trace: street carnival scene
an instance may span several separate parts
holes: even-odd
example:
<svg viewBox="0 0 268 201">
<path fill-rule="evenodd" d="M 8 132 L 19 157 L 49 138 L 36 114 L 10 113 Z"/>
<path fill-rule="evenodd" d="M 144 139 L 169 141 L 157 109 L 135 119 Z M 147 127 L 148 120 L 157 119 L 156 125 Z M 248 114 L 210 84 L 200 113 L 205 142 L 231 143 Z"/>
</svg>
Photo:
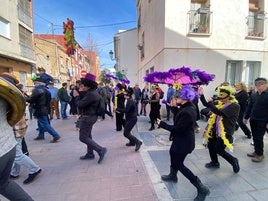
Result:
<svg viewBox="0 0 268 201">
<path fill-rule="evenodd" d="M 0 60 L 0 201 L 191 201 L 268 201 L 268 191 L 268 101 L 267 40 L 265 34 L 265 23 L 268 0 L 248 0 L 244 7 L 248 7 L 245 13 L 255 16 L 258 21 L 248 19 L 248 26 L 253 23 L 254 31 L 248 31 L 246 39 L 251 41 L 240 40 L 244 47 L 237 43 L 237 48 L 227 39 L 224 47 L 214 47 L 221 39 L 213 39 L 212 26 L 212 12 L 220 12 L 215 6 L 215 0 L 189 0 L 188 23 L 192 22 L 186 35 L 163 26 L 164 31 L 159 31 L 157 22 L 144 14 L 147 10 L 153 17 L 164 6 L 167 12 L 179 4 L 167 0 L 159 1 L 132 0 L 135 24 L 109 36 L 113 40 L 105 57 L 101 51 L 79 43 L 79 29 L 84 26 L 77 25 L 75 15 L 65 15 L 59 33 L 46 34 L 38 29 L 38 20 L 33 24 L 33 17 L 41 18 L 55 27 L 53 19 L 45 16 L 44 7 L 48 8 L 49 3 L 42 5 L 42 0 L 16 0 L 12 3 L 4 0 L 4 7 L 9 6 L 10 13 L 0 7 Z M 100 27 L 114 26 L 115 31 L 129 23 L 123 16 L 123 23 L 102 24 Z M 182 44 L 173 47 L 171 38 L 175 36 L 184 38 Z M 121 12 L 130 5 L 120 0 Z M 158 29 L 159 42 L 151 38 Z M 23 13 L 29 15 L 30 22 L 21 17 Z M 104 0 L 94 5 L 102 9 Z M 230 4 L 226 3 L 221 9 L 231 8 Z M 106 55 L 113 65 L 105 63 Z M 19 40 L 18 50 L 12 46 Z M 169 19 L 176 16 L 166 14 L 165 18 Z M 209 47 L 204 40 L 211 38 Z M 8 26 L 12 20 L 14 24 L 18 26 Z M 94 47 L 91 37 L 88 42 Z M 107 1 L 107 7 L 114 5 Z M 166 24 L 173 24 L 167 19 Z M 159 44 L 165 40 L 163 47 Z"/>
</svg>

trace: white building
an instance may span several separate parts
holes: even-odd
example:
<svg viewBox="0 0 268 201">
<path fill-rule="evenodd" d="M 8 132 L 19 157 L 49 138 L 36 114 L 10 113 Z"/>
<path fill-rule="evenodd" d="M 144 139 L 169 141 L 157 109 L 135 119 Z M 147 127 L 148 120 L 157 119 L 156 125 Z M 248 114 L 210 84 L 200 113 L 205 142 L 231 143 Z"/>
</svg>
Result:
<svg viewBox="0 0 268 201">
<path fill-rule="evenodd" d="M 209 89 L 213 92 L 216 86 L 227 80 L 231 85 L 239 81 L 245 82 L 247 86 L 251 86 L 255 78 L 259 76 L 268 78 L 268 55 L 267 24 L 268 0 L 185 0 L 181 1 L 175 0 L 137 0 L 138 22 L 138 71 L 139 81 L 142 85 L 143 78 L 146 73 L 157 71 L 166 71 L 169 69 L 184 66 L 189 66 L 195 69 L 201 69 L 216 75 L 216 79 L 210 84 Z"/>
<path fill-rule="evenodd" d="M 138 81 L 138 75 L 137 77 L 138 71 L 137 72 L 138 65 L 138 61 L 137 40 L 137 30 L 135 27 L 134 29 L 119 31 L 114 37 L 114 50 L 115 54 L 114 56 L 116 61 L 115 68 L 116 72 L 120 72 L 126 75 L 127 79 L 130 80 L 130 86 L 134 86 Z"/>
</svg>

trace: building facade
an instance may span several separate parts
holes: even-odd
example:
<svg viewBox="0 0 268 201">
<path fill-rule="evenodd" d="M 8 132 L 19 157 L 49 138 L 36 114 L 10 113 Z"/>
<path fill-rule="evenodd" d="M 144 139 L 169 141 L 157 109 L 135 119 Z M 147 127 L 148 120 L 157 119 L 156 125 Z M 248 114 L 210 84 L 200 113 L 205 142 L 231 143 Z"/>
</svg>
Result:
<svg viewBox="0 0 268 201">
<path fill-rule="evenodd" d="M 133 86 L 137 83 L 139 82 L 138 77 L 138 65 L 137 38 L 137 30 L 136 28 L 124 31 L 119 31 L 114 37 L 114 48 L 116 64 L 115 65 L 115 70 L 116 72 L 120 72 L 125 75 L 130 82 L 130 85 Z"/>
<path fill-rule="evenodd" d="M 33 45 L 33 33 L 32 10 L 32 0 L 15 0 L 11 1 L 5 0 L 1 1 L 0 12 L 0 73 L 7 72 L 14 74 L 18 79 L 24 86 L 30 86 L 31 84 L 32 71 L 35 65 L 35 57 Z"/>
<path fill-rule="evenodd" d="M 183 66 L 189 66 L 195 69 L 201 69 L 216 75 L 215 81 L 210 84 L 211 94 L 217 86 L 224 81 L 228 81 L 231 84 L 241 81 L 245 82 L 248 87 L 252 85 L 255 78 L 261 76 L 268 78 L 268 55 L 267 22 L 268 0 L 247 0 L 243 1 L 217 0 L 189 0 L 185 1 L 169 0 L 165 0 L 161 1 L 157 0 L 137 0 L 137 18 L 138 46 L 139 54 L 138 58 L 139 74 L 139 80 L 143 80 L 144 74 L 155 71 L 166 71 L 171 68 L 175 68 Z"/>
<path fill-rule="evenodd" d="M 74 83 L 82 77 L 82 71 L 90 72 L 97 76 L 97 57 L 95 52 L 85 51 L 78 43 L 75 50 L 74 55 L 68 55 L 66 52 L 65 42 L 64 39 L 64 35 L 42 34 L 35 34 L 35 44 L 36 64 L 37 68 L 42 66 L 46 71 L 49 74 L 55 79 L 55 82 L 61 83 L 65 82 L 70 83 Z"/>
</svg>

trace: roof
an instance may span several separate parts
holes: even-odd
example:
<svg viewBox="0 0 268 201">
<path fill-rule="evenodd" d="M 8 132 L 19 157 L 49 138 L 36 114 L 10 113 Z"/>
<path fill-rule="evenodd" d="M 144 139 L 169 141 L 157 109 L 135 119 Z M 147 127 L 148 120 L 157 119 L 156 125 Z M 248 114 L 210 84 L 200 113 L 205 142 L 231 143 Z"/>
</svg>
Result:
<svg viewBox="0 0 268 201">
<path fill-rule="evenodd" d="M 59 44 L 63 46 L 65 46 L 65 41 L 64 37 L 65 37 L 64 35 L 60 35 L 46 34 L 34 34 L 34 37 L 37 38 L 47 40 L 53 40 L 57 42 Z"/>
</svg>

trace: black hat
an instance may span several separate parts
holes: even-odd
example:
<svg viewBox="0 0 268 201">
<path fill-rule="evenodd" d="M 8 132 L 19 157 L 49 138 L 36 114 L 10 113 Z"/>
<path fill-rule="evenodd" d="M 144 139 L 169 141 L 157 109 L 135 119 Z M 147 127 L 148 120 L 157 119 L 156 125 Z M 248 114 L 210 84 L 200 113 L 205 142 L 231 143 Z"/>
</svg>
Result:
<svg viewBox="0 0 268 201">
<path fill-rule="evenodd" d="M 128 87 L 125 91 L 128 96 L 132 96 L 132 95 L 134 92 L 133 88 L 129 87 Z"/>
</svg>

